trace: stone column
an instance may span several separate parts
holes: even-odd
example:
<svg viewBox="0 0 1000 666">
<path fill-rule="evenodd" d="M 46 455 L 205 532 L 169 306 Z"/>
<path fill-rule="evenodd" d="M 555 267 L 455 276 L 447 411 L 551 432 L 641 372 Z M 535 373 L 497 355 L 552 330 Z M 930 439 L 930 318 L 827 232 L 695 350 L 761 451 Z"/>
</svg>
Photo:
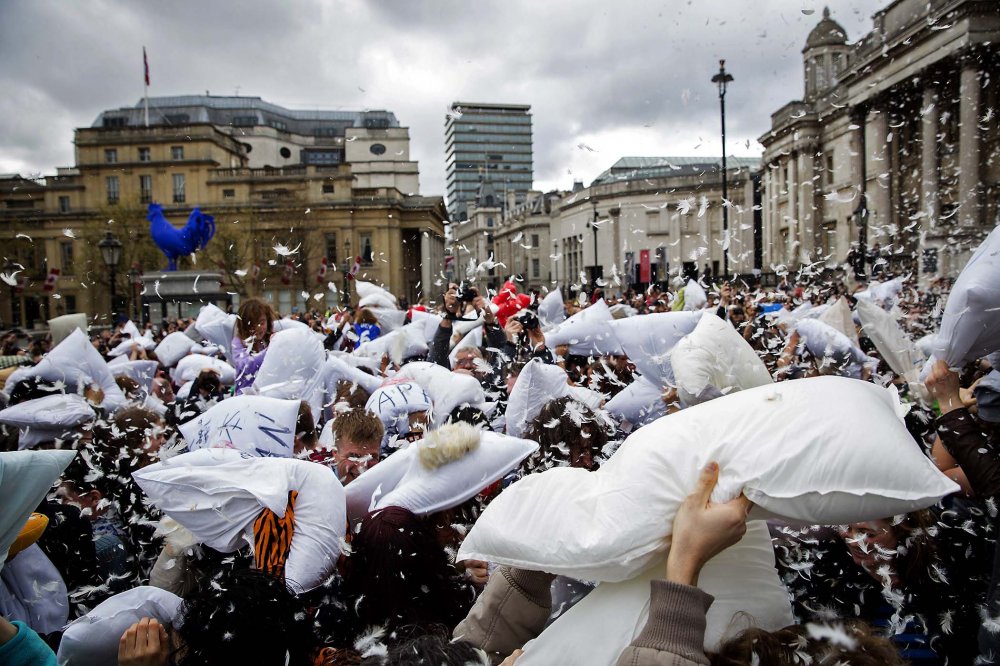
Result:
<svg viewBox="0 0 1000 666">
<path fill-rule="evenodd" d="M 892 215 L 888 175 L 891 169 L 890 156 L 886 140 L 888 133 L 888 112 L 882 108 L 874 112 L 870 125 L 872 131 L 868 145 L 868 181 L 867 185 L 869 206 L 872 212 L 869 217 L 869 224 L 877 227 L 876 238 L 870 238 L 869 243 L 880 242 L 885 244 L 885 239 L 878 238 L 886 231 L 886 226 L 892 222 Z"/>
<path fill-rule="evenodd" d="M 800 261 L 804 263 L 814 259 L 815 244 L 814 215 L 814 201 L 815 147 L 808 147 L 799 154 L 798 170 L 801 183 L 799 196 L 798 225 L 799 248 L 798 256 Z"/>
<path fill-rule="evenodd" d="M 786 188 L 788 195 L 787 217 L 788 239 L 787 246 L 783 248 L 783 263 L 792 264 L 798 256 L 797 248 L 798 244 L 797 237 L 798 218 L 799 214 L 798 207 L 799 182 L 798 171 L 798 152 L 793 150 L 790 155 L 787 162 L 789 166 L 788 177 Z"/>
<path fill-rule="evenodd" d="M 966 226 L 978 225 L 980 221 L 980 140 L 978 125 L 981 93 L 980 75 L 977 62 L 970 60 L 963 64 L 961 75 L 960 89 L 959 184 L 958 200 L 960 205 L 958 217 L 961 225 Z"/>
<path fill-rule="evenodd" d="M 924 88 L 921 112 L 921 142 L 922 146 L 921 179 L 921 200 L 923 217 L 921 221 L 918 251 L 918 281 L 921 288 L 927 287 L 931 279 L 939 273 L 938 258 L 938 250 L 940 246 L 938 225 L 940 213 L 939 188 L 940 175 L 939 171 L 938 144 L 939 124 L 938 91 L 933 87 Z"/>
</svg>

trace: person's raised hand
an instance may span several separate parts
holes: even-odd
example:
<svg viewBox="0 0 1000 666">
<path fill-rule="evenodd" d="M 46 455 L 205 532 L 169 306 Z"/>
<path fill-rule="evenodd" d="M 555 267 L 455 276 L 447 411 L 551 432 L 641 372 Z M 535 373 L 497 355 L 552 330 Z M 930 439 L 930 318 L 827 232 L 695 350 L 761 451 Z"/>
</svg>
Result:
<svg viewBox="0 0 1000 666">
<path fill-rule="evenodd" d="M 473 302 L 473 304 L 477 312 L 482 313 L 485 324 L 491 326 L 496 322 L 496 316 L 485 297 L 481 296 L 477 296 Z"/>
<path fill-rule="evenodd" d="M 713 503 L 710 498 L 719 478 L 719 465 L 712 461 L 703 469 L 694 490 L 681 504 L 674 520 L 671 545 L 666 568 L 666 580 L 689 585 L 696 585 L 701 568 L 706 562 L 726 548 L 738 542 L 746 532 L 746 519 L 752 504 L 742 493 L 733 500 L 723 503 Z"/>
<path fill-rule="evenodd" d="M 466 560 L 464 563 L 466 576 L 477 586 L 485 586 L 489 579 L 488 563 L 480 560 Z"/>
<path fill-rule="evenodd" d="M 523 326 L 519 320 L 513 317 L 509 317 L 505 326 L 503 327 L 508 341 L 515 345 L 520 335 L 523 330 Z"/>
<path fill-rule="evenodd" d="M 945 361 L 938 360 L 932 367 L 931 372 L 924 383 L 931 397 L 937 400 L 942 414 L 964 407 L 960 394 L 960 385 L 958 375 L 949 369 Z"/>
<path fill-rule="evenodd" d="M 150 618 L 144 618 L 128 628 L 120 638 L 118 653 L 118 666 L 164 666 L 169 663 L 169 643 L 166 630 L 157 620 Z"/>
</svg>

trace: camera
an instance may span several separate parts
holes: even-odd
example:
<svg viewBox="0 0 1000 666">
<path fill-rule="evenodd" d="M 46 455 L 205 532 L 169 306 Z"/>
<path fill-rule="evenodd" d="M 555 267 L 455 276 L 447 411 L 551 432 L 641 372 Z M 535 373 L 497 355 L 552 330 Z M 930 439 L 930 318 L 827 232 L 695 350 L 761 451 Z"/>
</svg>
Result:
<svg viewBox="0 0 1000 666">
<path fill-rule="evenodd" d="M 536 314 L 529 310 L 527 310 L 522 313 L 519 318 L 523 328 L 526 330 L 535 330 L 540 328 L 540 323 Z"/>
<path fill-rule="evenodd" d="M 456 294 L 458 300 L 463 303 L 472 303 L 479 295 L 477 289 L 472 287 L 460 286 Z"/>
</svg>

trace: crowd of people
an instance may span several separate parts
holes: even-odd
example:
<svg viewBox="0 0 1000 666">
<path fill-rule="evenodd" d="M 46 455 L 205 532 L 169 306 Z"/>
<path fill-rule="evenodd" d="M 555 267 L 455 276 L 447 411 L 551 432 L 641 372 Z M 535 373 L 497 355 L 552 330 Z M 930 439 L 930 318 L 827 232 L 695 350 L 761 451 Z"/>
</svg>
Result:
<svg viewBox="0 0 1000 666">
<path fill-rule="evenodd" d="M 532 664 L 532 640 L 573 617 L 571 609 L 594 591 L 595 582 L 459 555 L 463 541 L 492 503 L 529 477 L 571 467 L 596 473 L 648 425 L 748 388 L 735 379 L 694 387 L 654 370 L 670 363 L 670 346 L 634 344 L 616 336 L 615 322 L 647 322 L 654 339 L 667 313 L 686 313 L 680 340 L 708 317 L 731 328 L 775 383 L 832 375 L 896 389 L 910 409 L 904 419 L 914 447 L 961 490 L 905 515 L 868 515 L 869 520 L 845 525 L 806 525 L 768 519 L 774 561 L 795 623 L 783 628 L 741 624 L 709 646 L 705 626 L 714 597 L 698 587 L 702 567 L 744 537 L 751 503 L 744 494 L 713 502 L 722 469 L 713 461 L 685 483 L 690 493 L 668 520 L 671 537 L 649 587 L 648 611 L 617 664 L 985 664 L 1000 659 L 998 557 L 994 557 L 1000 460 L 994 448 L 1000 428 L 1000 375 L 986 352 L 956 368 L 933 357 L 950 293 L 940 285 L 921 290 L 908 275 L 854 286 L 813 276 L 767 288 L 738 281 L 679 281 L 670 289 L 625 290 L 602 284 L 585 290 L 523 293 L 514 277 L 494 291 L 470 282 L 444 285 L 438 298 L 411 307 L 383 288 L 360 282 L 355 307 L 281 315 L 266 301 L 247 297 L 232 314 L 208 305 L 197 318 L 137 326 L 123 317 L 105 331 L 88 330 L 86 318 L 54 323 L 48 337 L 27 342 L 14 331 L 4 337 L 0 359 L 0 494 L 30 480 L 46 454 L 71 453 L 41 483 L 40 497 L 26 512 L 0 504 L 0 664 L 265 664 Z M 874 332 L 869 306 L 907 343 L 909 367 L 899 367 L 899 349 Z M 814 418 L 835 429 L 839 420 L 867 418 L 834 405 Z"/>
</svg>

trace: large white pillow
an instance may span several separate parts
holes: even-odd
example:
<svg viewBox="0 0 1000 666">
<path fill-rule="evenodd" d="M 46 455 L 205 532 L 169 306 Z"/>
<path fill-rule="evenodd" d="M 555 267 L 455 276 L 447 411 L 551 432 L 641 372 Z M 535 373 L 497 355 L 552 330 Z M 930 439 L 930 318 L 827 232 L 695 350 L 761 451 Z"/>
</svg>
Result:
<svg viewBox="0 0 1000 666">
<path fill-rule="evenodd" d="M 397 302 L 395 297 L 389 291 L 370 282 L 356 280 L 355 284 L 359 298 L 358 308 L 373 306 L 393 309 L 397 308 Z"/>
<path fill-rule="evenodd" d="M 933 349 L 933 355 L 947 363 L 951 367 L 959 367 L 968 362 L 1000 350 L 1000 226 L 997 226 L 989 235 L 972 256 L 958 277 L 946 302 L 941 324 Z"/>
<path fill-rule="evenodd" d="M 453 368 L 457 362 L 457 354 L 459 350 L 467 348 L 478 348 L 483 346 L 483 327 L 477 327 L 465 335 L 451 350 L 449 354 L 449 362 Z"/>
<path fill-rule="evenodd" d="M 173 457 L 137 471 L 133 476 L 146 495 L 165 513 L 191 532 L 201 542 L 226 553 L 240 548 L 243 539 L 252 542 L 253 522 L 264 507 L 283 517 L 286 510 L 289 490 L 299 491 L 294 511 L 294 532 L 285 566 L 286 581 L 297 594 L 319 586 L 335 569 L 346 527 L 345 494 L 335 472 L 329 467 L 308 461 L 282 458 L 259 458 L 229 449 L 205 449 Z"/>
<path fill-rule="evenodd" d="M 959 487 L 935 468 L 909 434 L 902 420 L 905 412 L 894 389 L 839 377 L 826 376 L 773 384 L 734 393 L 672 414 L 634 432 L 597 472 L 561 467 L 528 476 L 504 491 L 481 516 L 463 544 L 458 559 L 479 559 L 588 580 L 621 581 L 637 575 L 669 548 L 669 531 L 678 506 L 694 487 L 702 467 L 716 460 L 723 471 L 711 500 L 724 503 L 742 491 L 756 505 L 751 516 L 762 518 L 777 516 L 807 524 L 843 524 L 866 521 L 925 508 Z"/>
<path fill-rule="evenodd" d="M 406 311 L 395 308 L 381 307 L 370 307 L 368 308 L 377 319 L 382 332 L 386 333 L 400 328 L 404 325 L 406 317 Z"/>
<path fill-rule="evenodd" d="M 839 297 L 836 302 L 819 315 L 819 320 L 829 325 L 846 336 L 854 346 L 860 348 L 860 343 L 855 325 L 854 326 L 853 315 L 845 297 Z"/>
<path fill-rule="evenodd" d="M 382 446 L 386 445 L 394 436 L 403 435 L 409 432 L 408 418 L 410 413 L 425 411 L 433 413 L 433 403 L 431 397 L 417 382 L 403 378 L 399 380 L 394 379 L 389 381 L 372 394 L 366 404 L 365 409 L 379 417 L 384 427 Z"/>
<path fill-rule="evenodd" d="M 91 666 L 117 663 L 119 641 L 126 630 L 144 617 L 153 618 L 167 626 L 173 626 L 180 613 L 182 602 L 181 598 L 165 590 L 149 586 L 141 586 L 123 592 L 111 597 L 68 625 L 61 639 L 57 656 L 58 666 Z"/>
<path fill-rule="evenodd" d="M 551 350 L 562 344 L 569 344 L 571 354 L 585 355 L 623 354 L 611 325 L 613 318 L 606 302 L 602 299 L 568 318 L 563 322 L 545 333 L 545 343 Z"/>
<path fill-rule="evenodd" d="M 163 367 L 168 368 L 175 366 L 184 356 L 188 355 L 196 344 L 193 340 L 184 333 L 178 331 L 169 334 L 159 343 L 155 349 L 156 358 Z"/>
<path fill-rule="evenodd" d="M 253 388 L 258 394 L 279 399 L 304 400 L 310 402 L 314 414 L 318 414 L 322 405 L 323 381 L 323 367 L 326 357 L 321 338 L 308 328 L 296 328 L 282 331 L 272 335 L 265 357 L 254 379 Z"/>
<path fill-rule="evenodd" d="M 869 301 L 859 300 L 857 304 L 857 311 L 861 319 L 864 333 L 873 343 L 889 367 L 900 376 L 915 377 L 918 362 L 921 358 L 912 341 L 908 338 L 892 315 L 888 312 Z"/>
<path fill-rule="evenodd" d="M 19 428 L 18 446 L 21 450 L 32 447 L 42 442 L 65 438 L 78 426 L 93 420 L 97 416 L 85 398 L 74 394 L 54 394 L 23 402 L 0 411 L 0 423 Z"/>
<path fill-rule="evenodd" d="M 24 549 L 6 564 L 0 574 L 0 613 L 4 614 L 7 620 L 21 620 L 38 633 L 46 634 L 62 630 L 66 624 L 69 613 L 68 591 L 62 576 L 38 545 L 34 543 Z M 14 607 L 12 616 L 5 608 L 12 600 Z M 2 598 L 9 594 L 7 601 Z"/>
<path fill-rule="evenodd" d="M 605 403 L 604 408 L 607 412 L 621 421 L 626 421 L 634 427 L 642 426 L 666 414 L 667 407 L 662 398 L 663 389 L 648 380 L 642 375 Z"/>
<path fill-rule="evenodd" d="M 447 425 L 428 433 L 424 439 L 397 451 L 383 461 L 366 471 L 346 487 L 348 517 L 353 522 L 359 521 L 370 511 L 391 506 L 402 507 L 418 515 L 427 515 L 460 505 L 502 477 L 538 448 L 535 442 L 477 429 L 469 424 L 460 423 Z"/>
<path fill-rule="evenodd" d="M 654 313 L 612 321 L 610 325 L 625 354 L 648 380 L 661 386 L 675 384 L 670 361 L 670 352 L 679 341 L 694 330 L 701 317 L 701 312 L 676 311 L 678 312 Z"/>
<path fill-rule="evenodd" d="M 425 337 L 428 343 L 432 341 L 439 326 L 443 319 L 439 314 L 411 309 L 410 312 L 412 324 L 423 324 Z"/>
<path fill-rule="evenodd" d="M 427 354 L 429 348 L 424 332 L 424 324 L 415 324 L 411 323 L 389 333 L 362 344 L 353 351 L 355 355 L 381 359 L 386 353 L 394 363 L 400 364 L 406 359 Z"/>
<path fill-rule="evenodd" d="M 433 402 L 433 424 L 442 425 L 454 409 L 464 404 L 480 407 L 485 401 L 485 394 L 479 382 L 474 376 L 454 372 L 434 363 L 419 361 L 408 363 L 402 367 L 395 377 L 399 379 L 408 378 L 413 380 L 427 392 Z"/>
<path fill-rule="evenodd" d="M 327 396 L 327 402 L 331 401 L 336 395 L 338 382 L 342 380 L 349 381 L 359 385 L 369 393 L 376 391 L 382 385 L 383 379 L 364 372 L 346 361 L 341 356 L 329 356 L 324 363 L 323 370 L 325 391 Z"/>
<path fill-rule="evenodd" d="M 85 336 L 88 328 L 87 314 L 81 313 L 76 313 L 59 316 L 48 320 L 49 327 L 52 340 L 51 344 L 56 347 L 71 334 L 74 330 L 80 330 Z"/>
<path fill-rule="evenodd" d="M 9 549 L 30 515 L 46 495 L 51 487 L 74 458 L 77 452 L 69 450 L 0 452 L 0 505 L 3 509 L 0 513 L 0 569 L 3 568 Z"/>
<path fill-rule="evenodd" d="M 218 375 L 222 385 L 232 385 L 235 381 L 235 368 L 223 360 L 201 354 L 189 354 L 180 360 L 172 371 L 174 382 L 179 385 L 196 379 L 202 370 L 214 370 Z"/>
<path fill-rule="evenodd" d="M 684 288 L 684 310 L 691 311 L 695 311 L 703 309 L 707 303 L 707 296 L 703 288 L 695 281 L 689 279 Z"/>
<path fill-rule="evenodd" d="M 132 350 L 137 347 L 144 350 L 150 350 L 156 347 L 155 341 L 150 336 L 135 336 L 137 337 L 126 338 L 108 352 L 108 356 L 112 358 L 131 354 Z"/>
<path fill-rule="evenodd" d="M 837 364 L 850 363 L 860 365 L 867 363 L 871 360 L 866 354 L 853 344 L 847 336 L 820 320 L 805 319 L 798 321 L 795 325 L 795 330 L 799 334 L 801 342 L 810 353 L 818 359 L 831 359 Z"/>
<path fill-rule="evenodd" d="M 671 352 L 670 357 L 679 397 L 689 406 L 727 393 L 770 384 L 772 380 L 763 362 L 734 327 L 711 312 L 705 312 L 692 332 L 677 343 Z"/>
<path fill-rule="evenodd" d="M 126 404 L 126 398 L 116 383 L 108 365 L 81 330 L 75 329 L 58 345 L 45 355 L 39 363 L 32 367 L 20 368 L 9 377 L 6 384 L 9 388 L 22 379 L 33 376 L 49 382 L 62 382 L 74 391 L 81 390 L 91 383 L 98 384 L 105 395 L 102 406 L 113 412 Z"/>
<path fill-rule="evenodd" d="M 178 427 L 190 450 L 213 448 L 237 449 L 253 456 L 291 457 L 293 452 L 299 401 L 279 399 L 254 395 L 240 395 L 220 401 L 198 417 Z"/>
<path fill-rule="evenodd" d="M 648 617 L 651 588 L 650 581 L 664 578 L 666 561 L 662 560 L 631 580 L 617 583 L 603 583 L 544 630 L 539 637 L 525 645 L 525 653 L 517 663 L 526 665 L 587 664 L 597 666 L 614 666 L 620 654 L 642 630 Z M 766 523 L 752 520 L 743 539 L 706 563 L 699 576 L 698 587 L 716 598 L 706 614 L 705 651 L 717 651 L 724 638 L 731 638 L 744 629 L 754 626 L 772 631 L 794 624 L 788 594 L 774 567 L 774 556 Z"/>
<path fill-rule="evenodd" d="M 129 360 L 125 357 L 118 357 L 107 363 L 114 377 L 122 376 L 126 376 L 135 380 L 148 394 L 152 389 L 152 384 L 158 369 L 158 362 L 150 360 Z"/>
<path fill-rule="evenodd" d="M 208 341 L 224 350 L 226 357 L 232 359 L 232 340 L 235 334 L 236 325 L 238 316 L 234 314 L 228 314 L 213 304 L 207 304 L 199 312 L 195 325 L 197 332 Z"/>
<path fill-rule="evenodd" d="M 538 308 L 537 315 L 543 327 L 553 327 L 561 323 L 566 320 L 565 305 L 562 296 L 561 290 L 557 287 L 547 294 L 540 302 Z"/>
<path fill-rule="evenodd" d="M 526 432 L 530 423 L 540 412 L 543 406 L 549 402 L 569 394 L 568 375 L 561 367 L 545 363 L 535 358 L 523 367 L 510 394 L 506 414 L 506 433 L 518 438 Z"/>
</svg>

